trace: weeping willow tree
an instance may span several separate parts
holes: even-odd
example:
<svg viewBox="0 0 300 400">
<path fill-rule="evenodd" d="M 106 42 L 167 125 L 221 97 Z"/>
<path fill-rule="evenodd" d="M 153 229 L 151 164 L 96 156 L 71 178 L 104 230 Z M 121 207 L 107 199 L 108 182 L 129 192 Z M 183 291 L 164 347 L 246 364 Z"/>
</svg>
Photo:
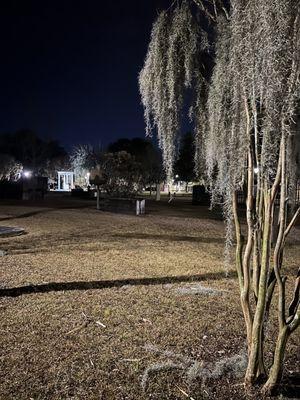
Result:
<svg viewBox="0 0 300 400">
<path fill-rule="evenodd" d="M 293 152 L 295 136 L 295 120 L 298 110 L 300 91 L 299 75 L 300 67 L 300 0 L 233 0 L 224 2 L 217 0 L 186 0 L 175 4 L 159 15 L 153 26 L 149 47 L 144 66 L 140 74 L 139 83 L 148 134 L 156 130 L 164 157 L 164 163 L 167 175 L 171 177 L 186 90 L 193 93 L 192 113 L 195 128 L 196 162 L 198 169 L 204 168 L 213 203 L 222 200 L 227 226 L 227 245 L 233 242 L 232 229 L 235 225 L 236 247 L 236 265 L 247 336 L 248 356 L 248 366 L 245 377 L 245 383 L 248 388 L 263 377 L 265 392 L 272 392 L 281 381 L 285 351 L 288 338 L 300 325 L 299 297 L 300 281 L 299 270 L 295 280 L 295 289 L 289 305 L 285 290 L 286 280 L 284 274 L 284 251 L 286 240 L 300 212 L 293 207 L 295 188 L 295 156 Z M 278 336 L 274 344 L 274 353 L 272 365 L 268 367 L 265 362 L 264 346 L 272 299 L 277 302 L 278 325 Z M 246 211 L 245 215 L 247 234 L 243 235 L 238 211 L 237 194 L 240 190 L 246 191 Z M 212 73 L 205 66 L 204 60 L 206 56 L 214 58 Z M 209 35 L 200 27 L 203 20 Z M 274 296 L 276 286 L 278 297 Z"/>
</svg>

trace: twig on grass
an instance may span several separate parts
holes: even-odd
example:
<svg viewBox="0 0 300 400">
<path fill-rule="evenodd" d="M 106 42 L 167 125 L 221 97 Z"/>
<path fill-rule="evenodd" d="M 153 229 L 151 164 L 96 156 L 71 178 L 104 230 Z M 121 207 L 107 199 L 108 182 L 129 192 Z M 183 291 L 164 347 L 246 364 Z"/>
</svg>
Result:
<svg viewBox="0 0 300 400">
<path fill-rule="evenodd" d="M 147 323 L 151 325 L 152 325 L 152 321 L 146 318 L 142 318 L 142 322 Z"/>
<path fill-rule="evenodd" d="M 90 323 L 86 321 L 86 322 L 78 327 L 75 328 L 66 333 L 66 335 L 68 335 L 74 333 L 75 333 L 86 327 L 88 327 L 86 326 Z"/>
<path fill-rule="evenodd" d="M 191 400 L 195 400 L 194 398 L 189 395 L 189 394 L 179 387 L 180 386 L 175 385 L 176 388 L 184 395 Z"/>
<path fill-rule="evenodd" d="M 93 368 L 95 367 L 94 363 L 91 358 L 89 355 L 89 357 L 90 363 Z"/>
<path fill-rule="evenodd" d="M 106 325 L 99 321 L 95 321 L 95 324 L 104 328 L 106 328 Z"/>
<path fill-rule="evenodd" d="M 95 321 L 91 316 L 89 316 L 83 312 L 82 313 L 83 317 L 84 317 L 85 321 L 84 323 L 77 327 L 76 327 L 65 334 L 68 335 L 74 333 L 75 333 L 88 326 L 90 323 L 95 322 L 95 324 L 104 328 L 106 328 L 106 325 L 99 321 L 100 320 Z"/>
</svg>

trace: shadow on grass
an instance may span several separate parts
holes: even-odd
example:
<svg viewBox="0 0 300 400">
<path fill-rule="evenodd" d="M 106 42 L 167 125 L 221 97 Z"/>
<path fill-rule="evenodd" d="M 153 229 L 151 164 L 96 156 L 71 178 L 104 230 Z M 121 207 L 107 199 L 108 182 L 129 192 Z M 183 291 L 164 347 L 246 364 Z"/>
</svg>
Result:
<svg viewBox="0 0 300 400">
<path fill-rule="evenodd" d="M 76 205 L 74 206 L 61 206 L 53 208 L 46 208 L 29 212 L 18 215 L 14 215 L 6 217 L 0 218 L 0 221 L 29 218 L 29 217 L 34 216 L 40 214 L 45 214 L 53 211 L 60 210 L 64 210 L 81 209 L 86 208 L 86 205 Z"/>
<path fill-rule="evenodd" d="M 49 213 L 47 212 L 54 211 L 51 209 L 48 209 L 44 210 L 38 210 L 22 214 L 14 216 L 4 217 L 5 218 L 0 218 L 0 221 L 3 221 L 17 219 L 30 218 L 28 217 L 34 216 L 40 214 Z"/>
<path fill-rule="evenodd" d="M 216 280 L 225 279 L 225 274 L 223 270 L 215 273 L 208 273 L 196 275 L 170 276 L 157 277 L 133 278 L 114 280 L 88 281 L 58 282 L 52 282 L 45 284 L 30 285 L 12 288 L 4 288 L 0 289 L 0 297 L 17 297 L 25 294 L 42 293 L 65 291 L 86 290 L 93 290 L 111 288 L 119 288 L 126 285 L 130 285 L 134 286 L 145 285 L 145 286 L 185 282 L 189 282 L 211 280 Z M 229 277 L 231 278 L 236 277 L 236 271 L 229 271 Z"/>
<path fill-rule="evenodd" d="M 282 396 L 279 398 L 294 399 L 292 400 L 299 399 L 299 395 L 300 391 L 300 373 L 293 373 L 293 374 L 289 376 L 284 378 L 281 385 L 274 391 L 273 395 Z"/>
<path fill-rule="evenodd" d="M 179 235 L 181 236 L 175 235 L 157 234 L 135 233 L 125 233 L 123 234 L 115 234 L 112 236 L 116 238 L 133 239 L 143 239 L 148 240 L 146 239 L 155 240 L 180 241 L 186 242 L 209 243 L 224 243 L 224 238 L 220 237 L 220 238 L 203 237 L 187 236 Z"/>
</svg>

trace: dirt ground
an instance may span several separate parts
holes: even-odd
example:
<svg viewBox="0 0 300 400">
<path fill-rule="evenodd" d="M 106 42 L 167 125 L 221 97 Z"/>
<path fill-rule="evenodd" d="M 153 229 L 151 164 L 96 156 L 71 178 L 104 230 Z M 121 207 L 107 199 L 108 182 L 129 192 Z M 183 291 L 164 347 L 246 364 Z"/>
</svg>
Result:
<svg viewBox="0 0 300 400">
<path fill-rule="evenodd" d="M 210 212 L 206 207 L 192 206 L 189 198 L 176 199 L 173 204 L 148 202 L 146 216 L 95 211 L 93 202 L 77 200 L 52 195 L 42 203 L 0 202 L 0 226 L 19 226 L 27 231 L 25 235 L 0 239 L 0 250 L 8 251 L 0 260 L 0 400 L 72 399 L 76 400 L 203 399 L 245 399 L 241 376 L 245 362 L 245 336 L 234 264 L 226 279 L 223 263 L 223 245 L 224 227 L 219 214 Z M 285 266 L 288 278 L 288 292 L 291 288 L 292 277 L 300 265 L 300 231 L 298 226 L 289 239 Z M 299 376 L 299 331 L 289 339 L 284 376 Z M 296 386 L 293 390 L 279 398 L 298 398 Z M 269 327 L 269 337 L 275 336 L 276 324 Z M 253 398 L 261 398 L 258 394 L 253 393 Z"/>
</svg>

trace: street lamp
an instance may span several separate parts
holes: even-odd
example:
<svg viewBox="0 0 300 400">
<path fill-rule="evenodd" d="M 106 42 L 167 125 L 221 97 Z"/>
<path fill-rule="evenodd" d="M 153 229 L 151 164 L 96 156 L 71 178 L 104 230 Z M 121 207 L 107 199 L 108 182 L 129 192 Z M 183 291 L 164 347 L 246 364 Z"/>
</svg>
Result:
<svg viewBox="0 0 300 400">
<path fill-rule="evenodd" d="M 30 178 L 32 174 L 32 172 L 30 171 L 25 171 L 24 170 L 23 175 L 25 178 Z"/>
</svg>

